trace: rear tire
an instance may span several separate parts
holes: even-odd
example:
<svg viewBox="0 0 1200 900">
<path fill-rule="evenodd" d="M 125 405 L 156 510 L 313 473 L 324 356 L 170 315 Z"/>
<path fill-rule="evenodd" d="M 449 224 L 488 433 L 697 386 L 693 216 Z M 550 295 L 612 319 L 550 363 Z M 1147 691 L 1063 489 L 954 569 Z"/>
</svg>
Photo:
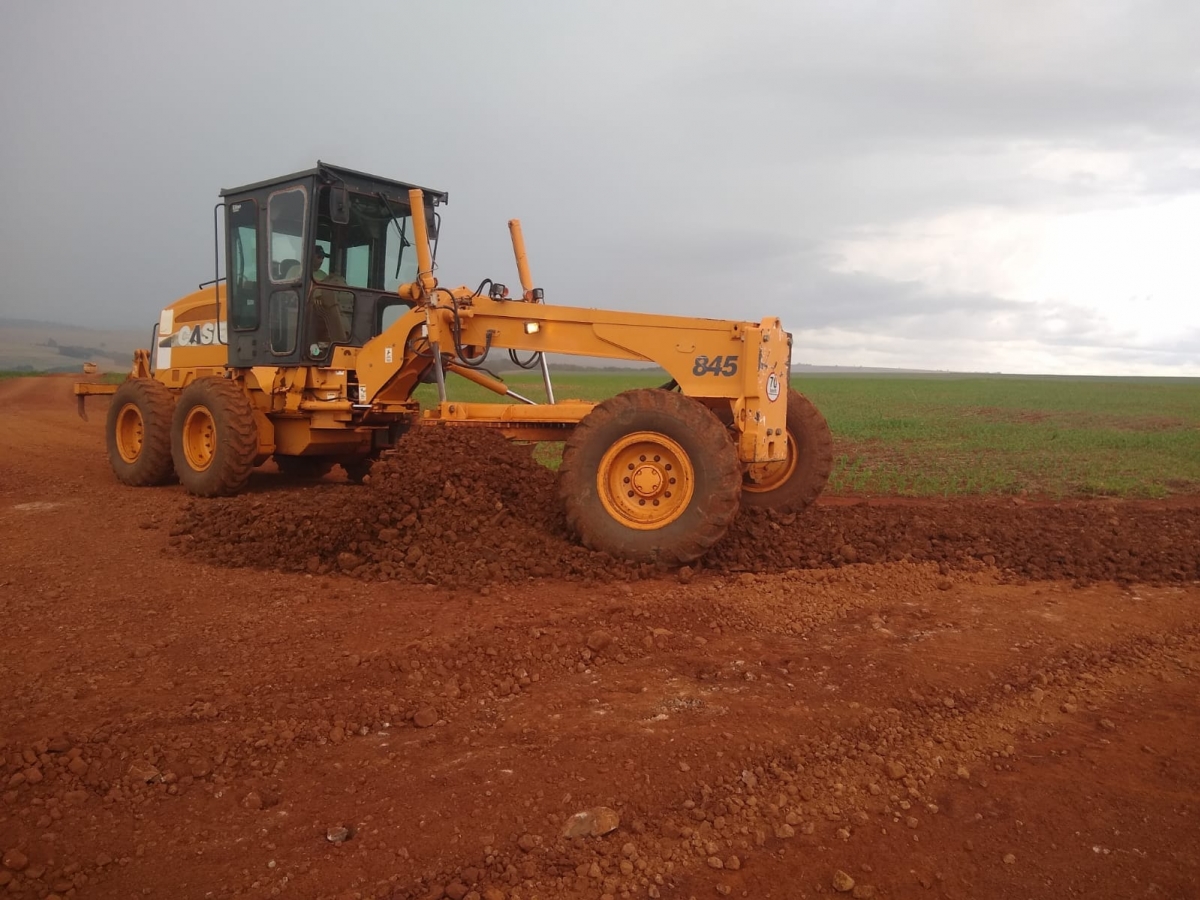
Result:
<svg viewBox="0 0 1200 900">
<path fill-rule="evenodd" d="M 730 436 L 717 417 L 698 401 L 678 393 L 650 389 L 623 392 L 597 405 L 575 428 L 564 449 L 559 486 L 568 524 L 585 546 L 630 560 L 674 564 L 691 562 L 701 556 L 723 536 L 738 512 L 741 489 L 741 468 Z"/>
<path fill-rule="evenodd" d="M 742 504 L 746 507 L 775 509 L 784 512 L 797 512 L 810 506 L 822 492 L 832 471 L 833 449 L 831 432 L 822 414 L 805 396 L 789 388 L 787 414 L 788 460 L 774 465 L 765 482 L 754 482 L 746 475 L 742 487 Z"/>
<path fill-rule="evenodd" d="M 117 479 L 127 485 L 138 487 L 160 485 L 172 480 L 171 425 L 175 398 L 167 387 L 153 378 L 131 378 L 124 382 L 113 395 L 106 419 L 106 441 L 109 460 Z"/>
<path fill-rule="evenodd" d="M 236 494 L 244 487 L 253 469 L 258 447 L 257 428 L 251 403 L 240 387 L 228 379 L 205 376 L 195 381 L 184 390 L 176 406 L 171 429 L 171 447 L 175 470 L 181 482 L 190 493 L 206 497 Z"/>
</svg>

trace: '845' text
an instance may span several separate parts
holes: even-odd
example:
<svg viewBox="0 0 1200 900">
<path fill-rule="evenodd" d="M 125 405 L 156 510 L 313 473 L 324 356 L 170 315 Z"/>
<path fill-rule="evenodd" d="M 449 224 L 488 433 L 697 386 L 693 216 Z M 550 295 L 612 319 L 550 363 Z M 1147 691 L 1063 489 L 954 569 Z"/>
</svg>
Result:
<svg viewBox="0 0 1200 900">
<path fill-rule="evenodd" d="M 693 374 L 697 376 L 712 375 L 729 377 L 736 374 L 738 370 L 738 355 L 725 356 L 719 355 L 710 360 L 706 355 L 696 356 L 694 361 Z"/>
</svg>

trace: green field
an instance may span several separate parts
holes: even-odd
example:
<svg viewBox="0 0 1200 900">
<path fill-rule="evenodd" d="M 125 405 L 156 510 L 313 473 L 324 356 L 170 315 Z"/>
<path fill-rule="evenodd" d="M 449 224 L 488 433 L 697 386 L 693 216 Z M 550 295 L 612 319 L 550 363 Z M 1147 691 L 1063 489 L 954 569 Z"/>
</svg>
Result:
<svg viewBox="0 0 1200 900">
<path fill-rule="evenodd" d="M 1055 497 L 1085 496 L 1156 497 L 1200 491 L 1200 379 L 806 374 L 793 377 L 793 383 L 824 412 L 835 438 L 835 467 L 828 490 L 832 492 L 921 496 L 972 494 L 1021 494 Z M 629 388 L 655 386 L 666 380 L 662 373 L 570 373 L 554 376 L 556 398 L 600 399 Z M 534 400 L 545 399 L 539 374 L 517 373 L 504 376 L 510 387 Z M 495 401 L 495 394 L 453 377 L 448 384 L 452 399 Z M 557 465 L 560 446 L 543 445 L 538 457 L 551 466 Z M 418 396 L 427 404 L 436 399 L 432 386 L 423 386 Z"/>
<path fill-rule="evenodd" d="M 119 372 L 107 372 L 92 376 L 85 376 L 82 372 L 77 370 L 57 372 L 36 372 L 24 370 L 15 371 L 11 370 L 0 370 L 0 381 L 8 379 L 26 377 L 43 377 L 49 375 L 68 375 L 73 374 L 77 375 L 79 380 L 99 381 L 103 383 L 119 383 L 125 380 L 128 373 L 123 371 Z"/>
<path fill-rule="evenodd" d="M 835 438 L 835 466 L 828 490 L 833 493 L 938 496 L 969 494 L 1022 494 L 1053 497 L 1107 496 L 1152 498 L 1200 491 L 1200 379 L 806 374 L 793 376 L 793 385 L 807 395 L 825 414 Z M 563 372 L 554 377 L 556 398 L 599 400 L 630 388 L 660 386 L 667 378 L 661 371 L 593 373 Z M 539 373 L 511 373 L 503 376 L 512 389 L 536 401 L 545 400 Z M 451 399 L 496 401 L 496 395 L 452 375 L 448 383 Z M 538 459 L 556 468 L 562 445 L 543 444 L 537 450 Z M 425 405 L 436 402 L 435 388 L 425 384 L 416 394 Z M 24 372 L 0 372 L 0 379 L 29 375 Z"/>
</svg>

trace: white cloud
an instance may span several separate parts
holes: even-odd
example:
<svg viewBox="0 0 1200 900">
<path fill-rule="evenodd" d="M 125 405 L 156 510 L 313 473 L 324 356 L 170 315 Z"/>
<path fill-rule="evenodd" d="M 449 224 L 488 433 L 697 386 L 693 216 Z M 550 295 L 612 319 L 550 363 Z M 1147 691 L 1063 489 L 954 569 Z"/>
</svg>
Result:
<svg viewBox="0 0 1200 900">
<path fill-rule="evenodd" d="M 951 340 L 939 335 L 914 333 L 900 334 L 827 328 L 823 329 L 803 329 L 794 333 L 794 362 L 815 365 L 914 368 L 951 372 L 998 372 L 1014 374 L 1098 375 L 1200 377 L 1200 364 L 1194 351 L 1150 348 L 1121 348 L 1081 345 L 1075 342 L 1055 345 L 1034 339 L 989 339 L 985 337 L 957 337 Z M 1200 331 L 1190 334 L 1191 347 L 1200 346 Z"/>
<path fill-rule="evenodd" d="M 1040 328 L 1029 337 L 1133 350 L 1172 346 L 1183 336 L 1200 328 L 1200 254 L 1194 251 L 1195 235 L 1200 233 L 1200 193 L 1080 211 L 991 207 L 956 210 L 882 229 L 870 229 L 830 244 L 833 271 L 919 284 L 931 294 L 983 294 L 1029 305 L 1026 316 L 1009 309 L 980 311 L 981 338 L 991 332 L 1006 333 L 1014 322 L 1027 322 L 1035 312 Z M 1118 181 L 1131 177 L 1128 162 L 1115 153 L 1084 156 L 1068 153 L 1048 156 L 1042 170 L 1067 179 L 1088 168 Z M 1065 309 L 1094 311 L 1094 320 L 1084 323 L 1075 315 L 1062 315 Z M 1072 331 L 1086 323 L 1086 333 Z"/>
</svg>

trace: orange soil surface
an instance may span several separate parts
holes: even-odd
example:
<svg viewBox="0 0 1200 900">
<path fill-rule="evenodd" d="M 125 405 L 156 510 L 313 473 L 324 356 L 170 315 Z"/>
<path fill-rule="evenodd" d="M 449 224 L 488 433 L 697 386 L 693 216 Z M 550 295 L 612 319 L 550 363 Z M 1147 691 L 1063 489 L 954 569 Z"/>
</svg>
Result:
<svg viewBox="0 0 1200 900">
<path fill-rule="evenodd" d="M 103 402 L 92 402 L 90 423 L 76 419 L 69 378 L 0 381 L 0 888 L 15 897 L 314 897 L 521 900 L 566 897 L 1182 898 L 1200 896 L 1200 623 L 1200 502 L 1071 504 L 826 502 L 798 517 L 746 517 L 700 568 L 681 572 L 622 566 L 569 545 L 551 509 L 531 516 L 550 483 L 499 450 L 473 467 L 450 456 L 422 469 L 418 453 L 388 461 L 364 488 L 339 483 L 338 473 L 307 486 L 264 469 L 242 497 L 200 504 L 175 487 L 136 490 L 116 484 L 104 457 Z M 618 827 L 602 836 L 562 837 L 571 815 L 599 806 L 616 812 Z"/>
</svg>

